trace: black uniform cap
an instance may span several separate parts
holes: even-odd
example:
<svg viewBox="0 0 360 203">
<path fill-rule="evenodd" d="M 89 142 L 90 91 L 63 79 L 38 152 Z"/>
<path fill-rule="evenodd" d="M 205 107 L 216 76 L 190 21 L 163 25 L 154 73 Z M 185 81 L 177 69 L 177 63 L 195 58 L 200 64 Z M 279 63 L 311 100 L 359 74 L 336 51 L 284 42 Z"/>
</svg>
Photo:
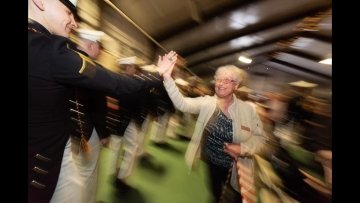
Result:
<svg viewBox="0 0 360 203">
<path fill-rule="evenodd" d="M 81 19 L 79 15 L 78 16 L 78 11 L 76 5 L 77 0 L 60 0 L 60 3 L 61 1 L 64 5 L 70 9 L 74 16 L 76 21 L 81 21 Z"/>
</svg>

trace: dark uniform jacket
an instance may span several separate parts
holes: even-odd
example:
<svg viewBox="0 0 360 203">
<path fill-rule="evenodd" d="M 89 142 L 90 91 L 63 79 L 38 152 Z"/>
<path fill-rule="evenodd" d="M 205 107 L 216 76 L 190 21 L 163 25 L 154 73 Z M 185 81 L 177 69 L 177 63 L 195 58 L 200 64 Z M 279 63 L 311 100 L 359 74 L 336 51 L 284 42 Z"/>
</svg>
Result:
<svg viewBox="0 0 360 203">
<path fill-rule="evenodd" d="M 132 119 L 135 123 L 137 128 L 141 129 L 141 125 L 148 114 L 150 114 L 153 116 L 160 116 L 169 111 L 174 110 L 173 105 L 162 83 L 156 86 L 139 91 L 133 94 L 123 94 L 117 97 L 118 101 L 119 109 L 116 110 L 108 108 L 107 127 L 112 134 L 116 135 L 123 136 L 128 125 Z M 132 77 L 147 78 L 150 80 L 159 80 L 153 77 L 148 77 L 147 72 L 145 71 L 141 71 L 143 72 Z"/>
<path fill-rule="evenodd" d="M 75 88 L 73 93 L 73 97 L 69 100 L 70 104 L 70 111 L 71 119 L 74 125 L 74 129 L 71 133 L 71 135 L 79 140 L 81 139 L 81 133 L 88 141 L 91 136 L 94 127 L 100 139 L 105 138 L 109 136 L 109 132 L 106 128 L 106 115 L 107 111 L 106 104 L 106 99 L 105 94 L 101 92 L 83 88 Z M 88 54 L 80 50 L 77 51 L 87 56 Z M 80 119 L 81 125 L 78 123 Z M 74 43 L 74 49 L 76 46 Z"/>
<path fill-rule="evenodd" d="M 98 135 L 99 139 L 105 138 L 109 136 L 109 132 L 106 128 L 106 115 L 107 111 L 106 104 L 106 98 L 104 94 L 100 92 L 86 89 L 82 88 L 76 88 L 74 92 L 73 98 L 69 100 L 70 104 L 70 110 L 71 120 L 75 129 L 70 134 L 76 138 L 81 138 L 81 134 L 83 134 L 87 141 L 90 139 L 94 127 Z M 79 120 L 81 121 L 81 125 L 79 124 Z"/>
<path fill-rule="evenodd" d="M 78 87 L 91 89 L 103 92 L 109 95 L 117 96 L 121 94 L 129 94 L 151 86 L 156 82 L 158 85 L 161 80 L 149 81 L 136 79 L 125 76 L 114 74 L 91 61 L 88 57 L 74 51 L 69 48 L 69 40 L 63 37 L 50 34 L 43 26 L 29 18 L 28 23 L 28 201 L 38 203 L 49 202 L 51 198 L 55 188 L 59 174 L 65 145 L 69 138 L 72 127 L 70 118 L 69 101 L 74 86 Z"/>
</svg>

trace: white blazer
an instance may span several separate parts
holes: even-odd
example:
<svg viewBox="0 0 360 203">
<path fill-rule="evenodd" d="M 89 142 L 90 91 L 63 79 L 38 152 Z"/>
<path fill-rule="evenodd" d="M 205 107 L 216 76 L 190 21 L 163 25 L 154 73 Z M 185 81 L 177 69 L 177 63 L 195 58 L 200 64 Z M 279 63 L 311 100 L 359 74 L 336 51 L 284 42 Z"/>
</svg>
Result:
<svg viewBox="0 0 360 203">
<path fill-rule="evenodd" d="M 185 160 L 190 170 L 191 170 L 200 158 L 200 142 L 206 125 L 216 109 L 217 101 L 217 96 L 205 96 L 193 98 L 185 97 L 181 94 L 174 81 L 172 78 L 164 79 L 164 85 L 167 92 L 175 107 L 180 111 L 199 115 L 195 127 L 194 132 L 185 155 Z M 245 102 L 242 101 L 233 94 L 234 102 L 230 105 L 228 110 L 232 120 L 233 132 L 233 143 L 240 144 L 241 146 L 241 155 L 251 155 L 260 151 L 264 144 L 265 135 L 263 129 L 261 121 L 255 109 Z M 231 179 L 231 185 L 239 192 L 238 178 L 236 168 L 235 164 Z M 247 159 L 246 164 L 252 165 L 252 159 Z"/>
</svg>

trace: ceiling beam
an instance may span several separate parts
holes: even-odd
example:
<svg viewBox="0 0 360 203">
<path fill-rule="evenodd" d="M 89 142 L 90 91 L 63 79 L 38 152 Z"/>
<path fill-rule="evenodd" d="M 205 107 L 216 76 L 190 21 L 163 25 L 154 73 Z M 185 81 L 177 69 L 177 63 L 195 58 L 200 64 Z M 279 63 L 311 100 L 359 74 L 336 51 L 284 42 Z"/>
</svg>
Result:
<svg viewBox="0 0 360 203">
<path fill-rule="evenodd" d="M 286 53 L 304 58 L 306 58 L 306 59 L 318 62 L 318 61 L 323 60 L 323 56 L 316 55 L 305 52 L 306 51 L 297 50 L 291 47 L 284 48 L 278 47 L 273 50 L 261 52 L 262 53 L 258 53 L 255 55 L 250 56 L 253 58 L 264 56 L 273 57 L 275 53 L 283 52 Z"/>
<path fill-rule="evenodd" d="M 203 12 L 201 13 L 202 21 L 202 23 L 206 23 L 212 20 L 217 17 L 227 13 L 238 9 L 247 5 L 251 3 L 251 4 L 263 0 L 234 0 L 236 1 L 231 1 L 227 4 L 223 4 L 212 11 L 208 12 L 209 13 Z M 188 21 L 181 24 L 157 35 L 153 36 L 157 41 L 163 41 L 178 34 L 192 29 L 199 26 L 199 23 L 195 20 L 191 20 L 193 21 Z"/>
<path fill-rule="evenodd" d="M 230 55 L 238 53 L 244 51 L 248 50 L 265 46 L 275 43 L 281 40 L 285 40 L 290 39 L 298 35 L 299 34 L 294 32 L 292 33 L 288 33 L 284 35 L 269 39 L 261 43 L 256 44 L 241 48 L 232 50 L 215 55 L 210 55 L 212 56 L 207 57 L 195 62 L 187 64 L 189 68 L 199 65 L 199 64 L 207 62 Z"/>
<path fill-rule="evenodd" d="M 191 55 L 195 53 L 212 47 L 217 45 L 243 36 L 253 34 L 275 27 L 279 26 L 298 20 L 305 18 L 305 17 L 313 15 L 321 11 L 325 11 L 332 7 L 332 3 L 330 1 L 329 3 L 307 10 L 303 10 L 296 14 L 291 16 L 278 18 L 273 20 L 269 20 L 265 22 L 261 22 L 256 24 L 247 26 L 246 28 L 242 29 L 229 33 L 227 33 L 222 36 L 218 38 L 201 45 L 194 47 L 190 47 L 186 50 L 182 50 L 180 54 L 185 57 Z"/>
<path fill-rule="evenodd" d="M 328 43 L 332 43 L 332 36 L 322 34 L 318 32 L 310 31 L 306 31 L 301 33 L 301 36 L 307 38 L 311 38 L 324 42 Z"/>
<path fill-rule="evenodd" d="M 296 69 L 297 70 L 305 72 L 310 74 L 315 75 L 319 77 L 325 78 L 329 80 L 333 79 L 332 78 L 332 77 L 315 71 L 311 70 L 308 69 L 291 63 L 283 61 L 278 59 L 273 58 L 268 61 L 270 61 L 292 68 Z"/>
</svg>

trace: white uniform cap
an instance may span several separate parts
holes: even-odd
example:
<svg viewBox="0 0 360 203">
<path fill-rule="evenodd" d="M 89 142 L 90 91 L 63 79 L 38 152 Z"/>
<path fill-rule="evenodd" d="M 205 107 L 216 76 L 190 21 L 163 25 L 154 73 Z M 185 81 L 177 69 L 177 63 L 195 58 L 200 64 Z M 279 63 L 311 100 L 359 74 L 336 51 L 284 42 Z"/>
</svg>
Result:
<svg viewBox="0 0 360 203">
<path fill-rule="evenodd" d="M 297 81 L 295 82 L 289 83 L 289 85 L 297 87 L 308 88 L 312 88 L 318 86 L 318 85 L 314 83 L 310 83 L 305 81 Z"/>
<path fill-rule="evenodd" d="M 117 60 L 117 61 L 119 65 L 124 64 L 133 64 L 138 65 L 140 66 L 144 64 L 144 62 L 142 60 L 135 56 L 133 56 L 131 57 L 121 58 Z"/>
<path fill-rule="evenodd" d="M 68 0 L 76 7 L 77 5 L 77 0 Z"/>
<path fill-rule="evenodd" d="M 78 11 L 76 5 L 77 7 L 77 2 L 79 1 L 75 0 L 58 0 L 61 2 L 68 8 L 70 9 L 73 14 L 75 18 L 75 20 L 80 21 L 81 21 L 81 19 L 79 15 L 78 16 Z"/>
<path fill-rule="evenodd" d="M 104 34 L 104 32 L 95 30 L 83 29 L 78 29 L 77 31 L 80 38 L 89 40 L 95 42 L 100 42 L 102 37 Z"/>
</svg>

